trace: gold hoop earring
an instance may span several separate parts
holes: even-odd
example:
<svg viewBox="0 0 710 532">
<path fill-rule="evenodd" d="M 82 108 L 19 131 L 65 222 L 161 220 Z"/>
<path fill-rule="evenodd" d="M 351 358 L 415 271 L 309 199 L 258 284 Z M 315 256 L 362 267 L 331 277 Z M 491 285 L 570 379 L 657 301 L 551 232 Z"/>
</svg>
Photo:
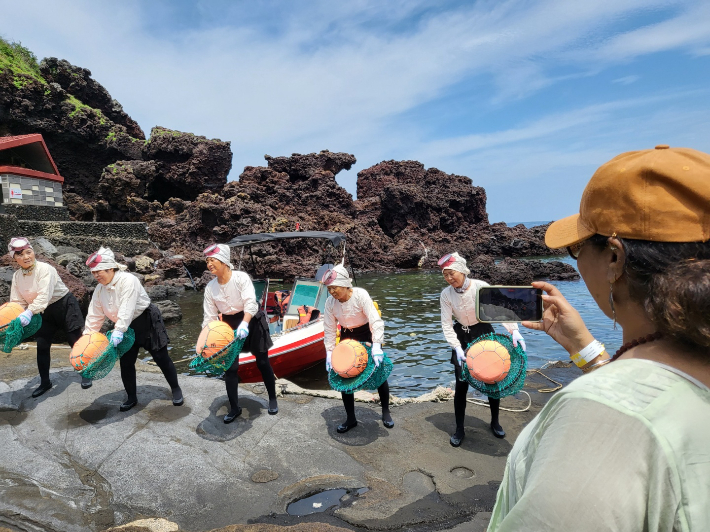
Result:
<svg viewBox="0 0 710 532">
<path fill-rule="evenodd" d="M 616 330 L 617 328 L 617 320 L 613 296 L 613 283 L 610 283 L 609 302 L 611 308 L 613 319 L 613 329 Z"/>
</svg>

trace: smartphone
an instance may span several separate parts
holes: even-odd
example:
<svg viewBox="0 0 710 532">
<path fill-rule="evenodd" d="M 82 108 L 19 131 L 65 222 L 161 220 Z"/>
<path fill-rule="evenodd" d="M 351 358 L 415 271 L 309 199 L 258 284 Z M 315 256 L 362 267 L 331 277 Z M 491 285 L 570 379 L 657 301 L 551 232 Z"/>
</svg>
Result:
<svg viewBox="0 0 710 532">
<path fill-rule="evenodd" d="M 484 323 L 497 323 L 531 321 L 542 321 L 543 312 L 542 297 L 542 290 L 529 286 L 485 286 L 479 288 L 476 298 L 476 316 L 478 321 Z"/>
</svg>

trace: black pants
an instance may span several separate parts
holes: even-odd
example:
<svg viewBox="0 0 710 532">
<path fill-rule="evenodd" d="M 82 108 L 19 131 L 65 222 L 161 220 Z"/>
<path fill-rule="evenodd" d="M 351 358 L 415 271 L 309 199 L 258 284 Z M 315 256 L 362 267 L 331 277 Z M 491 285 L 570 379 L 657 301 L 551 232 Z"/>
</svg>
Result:
<svg viewBox="0 0 710 532">
<path fill-rule="evenodd" d="M 242 349 L 243 352 L 249 351 L 256 359 L 256 365 L 260 372 L 270 400 L 276 399 L 275 376 L 268 357 L 268 350 L 273 344 L 269 335 L 268 322 L 263 311 L 259 311 L 251 319 L 249 323 L 249 334 Z M 238 387 L 239 379 L 238 375 L 239 363 L 238 357 L 227 370 L 224 375 L 224 379 L 231 410 L 232 413 L 238 409 Z M 231 315 L 222 315 L 222 320 L 233 329 L 237 328 L 244 318 L 244 311 Z"/>
<path fill-rule="evenodd" d="M 136 371 L 135 364 L 137 360 L 138 352 L 141 347 L 150 352 L 153 359 L 161 370 L 172 391 L 179 387 L 176 369 L 173 362 L 169 356 L 167 346 L 169 342 L 160 311 L 152 304 L 130 323 L 130 327 L 135 333 L 135 341 L 133 345 L 120 359 L 121 376 L 129 401 L 137 401 Z"/>
<path fill-rule="evenodd" d="M 350 329 L 345 328 L 341 326 L 341 331 L 340 340 L 353 339 L 362 342 L 372 342 L 372 334 L 370 329 L 369 322 L 364 325 Z M 355 412 L 355 401 L 353 393 L 340 392 L 347 415 L 346 423 L 351 424 L 356 421 Z M 389 386 L 386 380 L 377 390 L 379 395 L 383 413 L 389 411 Z"/>
<path fill-rule="evenodd" d="M 68 293 L 62 298 L 48 306 L 42 314 L 42 324 L 39 330 L 35 335 L 37 346 L 37 363 L 41 384 L 45 385 L 50 383 L 49 373 L 51 360 L 50 352 L 55 333 L 60 329 L 65 332 L 69 345 L 73 347 L 74 343 L 81 337 L 84 320 L 78 302 L 72 293 Z"/>
<path fill-rule="evenodd" d="M 454 407 L 457 433 L 463 433 L 464 429 L 465 412 L 467 403 L 466 397 L 469 389 L 469 383 L 461 379 L 461 366 L 458 361 L 455 350 L 452 350 L 451 362 L 454 366 L 456 380 L 454 400 Z M 486 323 L 478 323 L 469 327 L 467 332 L 459 323 L 454 324 L 454 331 L 455 331 L 464 351 L 469 344 L 481 336 L 494 332 L 493 325 Z M 500 399 L 488 398 L 491 411 L 491 424 L 499 424 L 499 413 Z"/>
</svg>

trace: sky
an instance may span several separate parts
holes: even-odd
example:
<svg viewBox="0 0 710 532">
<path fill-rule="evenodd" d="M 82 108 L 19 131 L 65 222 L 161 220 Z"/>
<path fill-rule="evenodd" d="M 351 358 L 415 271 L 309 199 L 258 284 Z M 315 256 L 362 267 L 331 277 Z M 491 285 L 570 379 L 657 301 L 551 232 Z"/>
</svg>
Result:
<svg viewBox="0 0 710 532">
<path fill-rule="evenodd" d="M 710 151 L 710 3 L 706 0 L 613 0 L 467 1 L 423 0 L 276 1 L 242 0 L 186 1 L 0 0 L 0 35 L 29 47 L 38 57 L 57 57 L 88 69 L 147 133 L 156 125 L 232 142 L 233 166 L 229 179 L 237 179 L 244 167 L 265 165 L 264 157 L 331 150 L 355 154 L 358 164 L 336 176 L 339 183 L 355 196 L 357 172 L 385 160 L 415 160 L 448 173 L 464 175 L 486 189 L 490 222 L 547 221 L 576 213 L 585 184 L 598 166 L 620 153 L 666 144 Z"/>
</svg>

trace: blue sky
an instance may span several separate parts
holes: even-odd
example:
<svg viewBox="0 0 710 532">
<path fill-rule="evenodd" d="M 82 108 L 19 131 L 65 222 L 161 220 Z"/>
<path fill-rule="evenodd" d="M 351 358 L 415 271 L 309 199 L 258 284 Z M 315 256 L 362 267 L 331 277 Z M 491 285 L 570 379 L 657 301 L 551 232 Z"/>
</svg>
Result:
<svg viewBox="0 0 710 532">
<path fill-rule="evenodd" d="M 55 56 L 89 69 L 147 133 L 155 124 L 233 142 L 234 162 L 230 179 L 236 179 L 245 166 L 264 165 L 263 154 L 275 156 L 328 150 L 354 153 L 358 165 L 338 176 L 338 182 L 355 195 L 356 172 L 384 160 L 418 159 L 426 166 L 468 176 L 487 191 L 490 221 L 524 221 L 556 219 L 576 212 L 583 187 L 597 166 L 621 152 L 668 144 L 710 151 L 710 2 L 637 0 L 448 2 L 435 0 L 356 1 L 125 1 L 121 2 L 0 0 L 0 35 L 30 47 L 39 57 Z"/>
</svg>

